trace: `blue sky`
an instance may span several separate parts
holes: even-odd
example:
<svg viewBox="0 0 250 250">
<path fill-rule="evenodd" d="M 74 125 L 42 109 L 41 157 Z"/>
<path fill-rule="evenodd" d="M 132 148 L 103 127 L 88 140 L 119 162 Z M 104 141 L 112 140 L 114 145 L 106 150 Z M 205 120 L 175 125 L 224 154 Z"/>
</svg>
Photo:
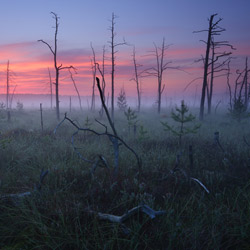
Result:
<svg viewBox="0 0 250 250">
<path fill-rule="evenodd" d="M 153 43 L 160 45 L 164 36 L 167 44 L 173 44 L 169 52 L 169 59 L 175 61 L 185 67 L 199 67 L 192 64 L 194 60 L 200 58 L 206 47 L 199 41 L 206 38 L 206 33 L 193 34 L 194 31 L 208 28 L 208 19 L 211 14 L 218 13 L 218 17 L 224 18 L 220 25 L 227 31 L 221 36 L 221 40 L 229 40 L 238 50 L 234 53 L 240 57 L 237 65 L 241 65 L 242 58 L 250 54 L 250 14 L 250 0 L 244 0 L 138 0 L 117 1 L 105 0 L 25 0 L 0 0 L 0 72 L 4 71 L 7 59 L 9 60 L 16 73 L 19 86 L 16 91 L 25 92 L 23 86 L 27 86 L 26 91 L 32 87 L 32 92 L 41 92 L 41 86 L 48 80 L 40 80 L 47 77 L 47 63 L 51 57 L 50 53 L 45 45 L 37 42 L 38 39 L 42 39 L 52 44 L 54 35 L 54 20 L 49 12 L 53 11 L 59 15 L 60 21 L 58 39 L 59 57 L 65 63 L 78 62 L 89 63 L 91 55 L 90 46 L 91 41 L 99 58 L 102 46 L 107 44 L 110 39 L 110 33 L 109 29 L 112 12 L 117 15 L 116 23 L 117 43 L 125 38 L 128 43 L 136 46 L 138 53 L 138 60 L 145 63 L 144 55 L 153 48 Z M 132 76 L 129 71 L 133 69 L 128 66 L 131 61 L 132 46 L 119 47 L 116 62 L 122 66 L 117 68 L 117 80 L 121 85 L 129 81 Z M 166 78 L 169 89 L 183 89 L 184 85 L 197 76 L 198 72 L 184 76 L 178 72 L 171 72 Z M 79 66 L 79 82 L 90 82 L 91 72 L 87 73 L 87 68 Z M 41 65 L 37 68 L 25 72 L 17 67 L 21 65 L 27 65 L 30 61 L 35 68 L 35 63 Z M 69 91 L 71 83 L 65 81 L 65 91 Z M 82 91 L 87 91 L 87 86 L 82 86 Z M 178 77 L 187 79 L 177 81 Z M 37 85 L 32 85 L 32 81 L 36 81 Z M 37 62 L 44 62 L 44 67 Z M 145 84 L 145 92 L 149 89 Z M 30 82 L 26 85 L 25 80 Z M 0 82 L 2 77 L 0 73 Z"/>
</svg>

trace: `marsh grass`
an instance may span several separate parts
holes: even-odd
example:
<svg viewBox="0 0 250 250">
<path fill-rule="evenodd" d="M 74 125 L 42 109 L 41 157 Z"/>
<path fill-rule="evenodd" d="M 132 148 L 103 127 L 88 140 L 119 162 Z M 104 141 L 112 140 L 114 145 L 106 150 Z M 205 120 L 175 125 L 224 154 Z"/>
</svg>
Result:
<svg viewBox="0 0 250 250">
<path fill-rule="evenodd" d="M 44 132 L 41 131 L 39 120 L 39 110 L 13 114 L 10 125 L 4 118 L 0 121 L 1 136 L 0 163 L 0 195 L 32 191 L 39 180 L 41 169 L 48 169 L 49 173 L 42 186 L 41 192 L 35 191 L 30 196 L 15 203 L 0 198 L 0 249 L 7 249 L 250 249 L 250 173 L 250 148 L 243 142 L 242 135 L 250 139 L 249 124 L 247 120 L 237 123 L 224 114 L 206 118 L 197 134 L 183 137 L 180 166 L 189 176 L 199 179 L 209 190 L 210 194 L 206 193 L 203 188 L 180 171 L 171 174 L 176 162 L 176 154 L 180 151 L 177 138 L 163 131 L 160 121 L 165 120 L 171 125 L 170 111 L 164 118 L 144 110 L 138 116 L 138 121 L 148 132 L 148 137 L 145 141 L 128 134 L 126 119 L 122 112 L 116 114 L 116 124 L 119 135 L 139 154 L 142 160 L 142 174 L 138 183 L 136 161 L 129 151 L 122 147 L 120 151 L 120 160 L 118 176 L 114 178 L 112 174 L 113 158 L 112 146 L 108 140 L 88 134 L 79 134 L 75 142 L 82 154 L 91 160 L 99 154 L 104 155 L 110 168 L 97 168 L 94 175 L 90 175 L 91 165 L 80 160 L 72 148 L 71 137 L 74 130 L 71 125 L 65 122 L 54 135 L 53 130 L 57 124 L 51 111 L 44 111 Z M 146 204 L 156 210 L 165 210 L 166 214 L 152 220 L 144 214 L 138 214 L 126 221 L 124 225 L 131 233 L 125 234 L 122 225 L 100 220 L 95 215 L 88 213 L 89 210 L 116 215 L 120 215 L 140 204 Z M 87 116 L 93 124 L 92 128 L 102 132 L 103 128 L 93 120 L 99 115 L 85 112 L 84 116 L 74 112 L 70 116 L 83 126 Z M 213 144 L 213 135 L 215 131 L 220 131 L 220 141 L 227 153 L 226 157 L 230 164 L 225 163 L 225 153 Z M 194 167 L 191 171 L 188 167 L 188 147 L 192 143 L 194 152 Z M 106 119 L 100 120 L 107 124 Z"/>
</svg>

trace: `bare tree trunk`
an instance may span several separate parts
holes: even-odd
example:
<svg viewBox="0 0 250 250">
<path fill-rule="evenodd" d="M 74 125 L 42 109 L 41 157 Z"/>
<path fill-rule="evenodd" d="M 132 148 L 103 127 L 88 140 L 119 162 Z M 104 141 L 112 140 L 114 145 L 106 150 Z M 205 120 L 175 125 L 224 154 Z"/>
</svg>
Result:
<svg viewBox="0 0 250 250">
<path fill-rule="evenodd" d="M 159 114 L 161 112 L 161 108 L 162 94 L 164 90 L 165 86 L 165 83 L 164 85 L 162 84 L 163 80 L 163 73 L 168 69 L 172 69 L 179 70 L 179 67 L 172 67 L 168 65 L 172 63 L 172 61 L 165 62 L 165 54 L 166 50 L 171 46 L 169 45 L 165 45 L 165 38 L 163 38 L 163 41 L 161 47 L 157 47 L 156 44 L 154 44 L 155 48 L 152 55 L 154 55 L 156 59 L 156 67 L 153 67 L 144 71 L 146 77 L 147 76 L 153 76 L 157 78 L 157 82 L 158 86 L 157 91 L 157 110 Z"/>
<path fill-rule="evenodd" d="M 7 69 L 6 74 L 7 72 L 6 76 L 7 74 L 6 85 L 6 108 L 8 112 L 9 108 L 9 75 L 10 77 L 9 72 L 9 61 L 8 59 L 7 65 Z"/>
<path fill-rule="evenodd" d="M 232 102 L 232 91 L 230 83 L 230 60 L 229 60 L 227 65 L 228 65 L 227 80 L 227 84 L 229 92 L 229 99 L 230 97 L 229 101 L 230 111 L 234 110 L 233 109 Z"/>
<path fill-rule="evenodd" d="M 115 17 L 114 13 L 112 13 L 111 28 L 111 61 L 112 65 L 111 74 L 111 116 L 113 123 L 114 121 L 114 81 L 115 63 L 115 50 L 114 39 L 115 35 L 114 30 L 115 21 L 114 23 Z"/>
<path fill-rule="evenodd" d="M 60 120 L 60 116 L 59 101 L 59 71 L 57 67 L 56 70 L 56 81 L 55 85 L 56 99 L 56 115 L 58 120 Z"/>
<path fill-rule="evenodd" d="M 105 98 L 106 100 L 105 95 L 105 90 L 106 86 L 105 77 L 105 44 L 103 47 L 102 65 L 102 90 L 104 102 L 106 101 Z M 103 104 L 102 107 L 103 109 Z"/>
<path fill-rule="evenodd" d="M 96 63 L 96 58 L 94 49 L 92 45 L 92 44 L 91 42 L 91 47 L 93 55 L 93 64 L 91 59 L 92 71 L 93 78 L 92 91 L 91 106 L 91 111 L 94 111 L 95 109 L 95 90 L 96 74 L 96 69 L 97 71 L 96 66 L 97 68 Z"/>
<path fill-rule="evenodd" d="M 114 84 L 115 66 L 115 54 L 119 51 L 116 51 L 116 47 L 123 45 L 127 45 L 127 42 L 126 44 L 125 40 L 121 43 L 115 43 L 115 35 L 116 37 L 115 28 L 115 18 L 117 18 L 114 13 L 112 13 L 111 26 L 109 29 L 111 32 L 111 41 L 109 41 L 111 49 L 111 118 L 114 123 L 114 88 L 115 82 Z"/>
<path fill-rule="evenodd" d="M 50 88 L 50 106 L 52 110 L 53 102 L 53 96 L 52 85 L 52 81 L 51 77 L 50 68 L 48 67 L 49 78 Z"/>
<path fill-rule="evenodd" d="M 60 116 L 59 101 L 59 74 L 60 70 L 74 68 L 73 66 L 66 67 L 62 67 L 62 64 L 58 66 L 57 63 L 57 38 L 59 23 L 58 21 L 59 17 L 53 12 L 51 12 L 56 23 L 55 29 L 54 42 L 54 51 L 52 48 L 48 43 L 43 40 L 38 40 L 38 42 L 41 42 L 47 45 L 53 55 L 54 59 L 54 66 L 56 74 L 55 85 L 56 103 L 56 115 L 58 120 L 60 120 Z"/>
<path fill-rule="evenodd" d="M 133 58 L 134 66 L 135 74 L 135 78 L 133 79 L 136 83 L 137 92 L 138 106 L 138 112 L 140 112 L 141 104 L 141 96 L 140 87 L 139 78 L 138 69 L 137 69 L 139 65 L 136 62 L 136 53 L 135 48 L 134 46 L 133 53 Z"/>
<path fill-rule="evenodd" d="M 72 72 L 70 70 L 69 68 L 69 70 L 70 76 L 73 83 L 73 84 L 78 96 L 79 104 L 81 112 L 83 111 L 82 108 L 81 101 L 81 97 L 77 87 L 74 79 L 73 76 Z M 70 98 L 70 104 L 71 102 L 71 96 Z"/>
<path fill-rule="evenodd" d="M 212 99 L 213 91 L 213 87 L 214 75 L 214 71 L 215 55 L 215 45 L 213 41 L 211 42 L 212 48 L 212 53 L 211 70 L 211 74 L 210 85 L 208 89 L 208 114 L 211 114 Z"/>
<path fill-rule="evenodd" d="M 206 44 L 207 44 L 206 50 L 206 54 L 204 64 L 204 68 L 203 81 L 202 90 L 200 106 L 200 112 L 199 116 L 200 120 L 203 120 L 204 118 L 204 109 L 205 99 L 207 84 L 207 80 L 209 59 L 209 55 L 211 43 L 212 34 L 213 24 L 213 19 L 216 14 L 213 15 L 212 14 L 209 20 L 209 25 L 208 36 Z"/>
<path fill-rule="evenodd" d="M 244 80 L 243 79 L 245 87 L 244 96 L 244 104 L 247 111 L 249 99 L 249 95 L 248 90 L 249 90 L 248 85 L 248 58 L 246 57 L 245 67 L 245 71 Z"/>
</svg>

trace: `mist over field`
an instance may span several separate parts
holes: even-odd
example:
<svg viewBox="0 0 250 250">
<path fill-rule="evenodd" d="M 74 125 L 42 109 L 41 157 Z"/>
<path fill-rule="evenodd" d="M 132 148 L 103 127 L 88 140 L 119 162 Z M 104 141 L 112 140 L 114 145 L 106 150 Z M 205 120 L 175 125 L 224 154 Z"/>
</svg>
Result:
<svg viewBox="0 0 250 250">
<path fill-rule="evenodd" d="M 250 69 L 249 65 L 250 47 L 250 2 L 242 0 L 236 1 L 157 0 L 153 1 L 133 0 L 120 1 L 106 0 L 79 1 L 81 0 L 1 1 L 0 17 L 0 249 L 54 249 L 71 250 L 137 249 L 154 250 L 176 249 L 195 250 L 250 249 Z"/>
</svg>

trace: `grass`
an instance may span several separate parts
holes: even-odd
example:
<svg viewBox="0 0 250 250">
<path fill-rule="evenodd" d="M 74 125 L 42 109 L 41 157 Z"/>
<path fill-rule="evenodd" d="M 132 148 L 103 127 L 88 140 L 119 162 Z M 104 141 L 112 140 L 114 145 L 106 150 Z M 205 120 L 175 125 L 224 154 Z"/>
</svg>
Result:
<svg viewBox="0 0 250 250">
<path fill-rule="evenodd" d="M 116 126 L 118 133 L 138 154 L 142 160 L 142 173 L 138 181 L 136 160 L 130 152 L 123 147 L 120 148 L 119 174 L 115 179 L 112 174 L 113 158 L 112 146 L 107 139 L 81 133 L 77 138 L 76 143 L 80 151 L 86 158 L 94 159 L 98 153 L 105 157 L 110 168 L 97 168 L 94 175 L 90 175 L 91 165 L 82 161 L 73 150 L 70 137 L 75 130 L 66 120 L 57 131 L 56 136 L 52 133 L 57 124 L 52 111 L 44 110 L 44 132 L 40 128 L 39 111 L 13 112 L 11 124 L 7 122 L 4 113 L 1 114 L 0 127 L 0 195 L 20 193 L 34 190 L 35 185 L 39 182 L 39 176 L 42 169 L 49 170 L 42 186 L 41 192 L 36 191 L 30 196 L 16 201 L 0 198 L 0 249 L 174 249 L 250 249 L 250 149 L 243 141 L 242 137 L 250 138 L 249 121 L 245 120 L 238 124 L 223 113 L 206 118 L 197 134 L 183 137 L 183 146 L 179 168 L 183 170 L 170 174 L 174 167 L 177 153 L 181 151 L 178 145 L 178 138 L 164 131 L 160 121 L 167 121 L 171 126 L 170 109 L 161 116 L 149 110 L 142 111 L 138 116 L 139 123 L 148 131 L 146 138 L 137 140 L 133 133 L 129 135 L 125 116 L 121 113 L 116 112 Z M 108 214 L 121 215 L 139 204 L 145 204 L 156 210 L 165 210 L 167 214 L 151 219 L 146 214 L 137 214 L 121 225 L 101 220 L 95 215 L 88 212 L 90 210 Z M 108 124 L 105 118 L 99 118 L 98 112 L 92 113 L 85 111 L 83 115 L 75 111 L 68 115 L 83 127 L 87 115 L 93 124 L 91 128 L 102 132 L 103 128 L 94 121 L 95 117 L 103 123 Z M 212 143 L 214 131 L 220 131 L 220 141 L 226 152 L 224 153 Z M 188 145 L 193 144 L 194 156 L 194 168 L 189 170 Z M 197 183 L 190 180 L 187 176 L 197 178 L 210 190 L 209 194 Z M 131 233 L 125 234 L 124 227 Z"/>
</svg>

